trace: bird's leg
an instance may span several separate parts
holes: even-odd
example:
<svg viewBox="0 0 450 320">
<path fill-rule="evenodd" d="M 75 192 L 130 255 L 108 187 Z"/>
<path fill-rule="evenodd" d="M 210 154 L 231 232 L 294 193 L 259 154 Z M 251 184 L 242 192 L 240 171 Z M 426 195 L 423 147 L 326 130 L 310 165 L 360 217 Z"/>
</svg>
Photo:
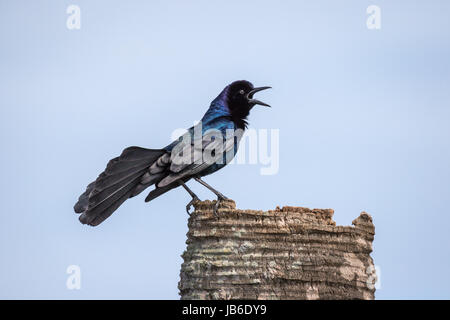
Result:
<svg viewBox="0 0 450 320">
<path fill-rule="evenodd" d="M 225 200 L 229 200 L 228 198 L 218 191 L 199 178 L 196 177 L 195 180 L 207 188 L 215 194 L 216 194 L 218 198 L 214 207 L 214 212 L 215 216 L 217 214 L 217 210 L 221 201 Z"/>
<path fill-rule="evenodd" d="M 219 199 L 222 200 L 229 200 L 228 198 L 218 191 L 216 190 L 205 182 L 199 178 L 197 177 L 194 178 L 194 179 L 201 184 L 207 188 L 215 194 L 216 194 Z"/>
<path fill-rule="evenodd" d="M 184 188 L 189 194 L 192 198 L 190 202 L 186 205 L 186 213 L 187 211 L 188 215 L 191 215 L 190 210 L 191 207 L 195 201 L 200 201 L 200 200 L 194 192 L 189 188 L 187 186 L 184 182 L 180 181 L 179 180 L 179 184 L 183 186 Z"/>
</svg>

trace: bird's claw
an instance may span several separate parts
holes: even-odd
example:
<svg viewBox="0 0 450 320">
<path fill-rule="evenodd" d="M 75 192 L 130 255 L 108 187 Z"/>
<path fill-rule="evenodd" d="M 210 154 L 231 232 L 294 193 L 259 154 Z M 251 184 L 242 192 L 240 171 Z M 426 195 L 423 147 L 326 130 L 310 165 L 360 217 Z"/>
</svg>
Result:
<svg viewBox="0 0 450 320">
<path fill-rule="evenodd" d="M 229 200 L 228 198 L 222 195 L 223 196 L 218 196 L 218 198 L 213 208 L 213 212 L 214 216 L 218 217 L 218 213 L 217 212 L 221 202 L 224 201 Z"/>
<path fill-rule="evenodd" d="M 186 211 L 189 216 L 193 213 L 191 212 L 190 211 L 190 210 L 193 205 L 196 201 L 200 201 L 201 200 L 197 197 L 193 197 L 191 201 L 186 205 Z"/>
</svg>

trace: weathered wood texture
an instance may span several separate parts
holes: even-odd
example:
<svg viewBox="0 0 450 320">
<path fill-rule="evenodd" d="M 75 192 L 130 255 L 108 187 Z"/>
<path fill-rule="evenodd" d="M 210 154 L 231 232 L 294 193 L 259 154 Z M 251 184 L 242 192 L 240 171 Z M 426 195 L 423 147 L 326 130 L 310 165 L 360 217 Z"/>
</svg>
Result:
<svg viewBox="0 0 450 320">
<path fill-rule="evenodd" d="M 188 223 L 187 248 L 182 256 L 184 260 L 181 269 L 179 287 L 181 299 L 374 299 L 375 290 L 373 284 L 375 279 L 373 261 L 370 255 L 375 232 L 371 216 L 363 211 L 353 222 L 353 226 L 336 226 L 332 218 L 334 210 L 328 209 L 311 209 L 299 207 L 285 207 L 267 211 L 242 210 L 236 209 L 234 201 L 228 201 L 221 204 L 217 216 L 213 214 L 213 201 L 197 202 Z"/>
</svg>

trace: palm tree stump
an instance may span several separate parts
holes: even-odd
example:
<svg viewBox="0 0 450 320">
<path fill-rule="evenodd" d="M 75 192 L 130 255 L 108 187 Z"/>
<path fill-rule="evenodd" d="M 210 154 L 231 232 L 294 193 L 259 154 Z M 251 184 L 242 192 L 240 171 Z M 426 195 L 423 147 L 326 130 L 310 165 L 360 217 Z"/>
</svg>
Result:
<svg viewBox="0 0 450 320">
<path fill-rule="evenodd" d="M 179 287 L 181 299 L 374 299 L 376 277 L 371 253 L 375 230 L 371 216 L 363 211 L 353 222 L 353 226 L 337 226 L 332 219 L 334 211 L 330 209 L 311 209 L 299 207 L 285 207 L 265 212 L 261 211 L 236 209 L 234 200 L 221 202 L 216 216 L 213 212 L 214 201 L 200 201 L 195 204 L 195 210 L 188 220 L 187 248 L 182 256 L 184 260 L 181 269 Z"/>
</svg>

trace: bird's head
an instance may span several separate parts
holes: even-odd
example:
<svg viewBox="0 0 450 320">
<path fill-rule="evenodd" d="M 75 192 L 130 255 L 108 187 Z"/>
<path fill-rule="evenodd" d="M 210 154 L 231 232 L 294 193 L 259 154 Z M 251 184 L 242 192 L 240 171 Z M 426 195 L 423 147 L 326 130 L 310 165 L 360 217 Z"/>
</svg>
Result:
<svg viewBox="0 0 450 320">
<path fill-rule="evenodd" d="M 267 86 L 255 88 L 251 82 L 243 80 L 232 82 L 226 89 L 226 103 L 230 112 L 232 119 L 237 125 L 240 128 L 244 128 L 248 125 L 246 119 L 250 111 L 255 105 L 259 105 L 269 107 L 271 106 L 259 100 L 253 98 L 255 93 L 272 87 Z"/>
</svg>

